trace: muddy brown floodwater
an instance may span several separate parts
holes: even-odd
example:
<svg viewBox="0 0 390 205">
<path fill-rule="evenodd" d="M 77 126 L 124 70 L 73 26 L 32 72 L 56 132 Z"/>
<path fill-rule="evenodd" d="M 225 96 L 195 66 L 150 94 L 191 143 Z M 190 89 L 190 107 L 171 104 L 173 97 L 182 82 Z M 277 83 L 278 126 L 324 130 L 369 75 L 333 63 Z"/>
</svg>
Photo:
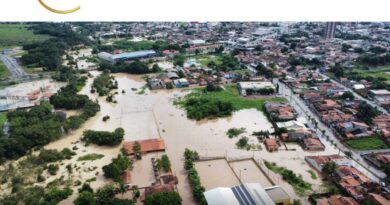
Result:
<svg viewBox="0 0 390 205">
<path fill-rule="evenodd" d="M 84 130 L 89 129 L 107 131 L 112 131 L 119 127 L 125 129 L 125 140 L 133 140 L 150 139 L 162 137 L 166 144 L 166 153 L 170 158 L 173 172 L 179 177 L 178 190 L 185 205 L 194 204 L 191 191 L 183 165 L 183 155 L 185 148 L 196 150 L 202 156 L 217 156 L 232 159 L 246 157 L 253 157 L 257 160 L 265 159 L 287 167 L 302 175 L 304 179 L 318 187 L 322 183 L 319 179 L 313 180 L 307 172 L 310 168 L 304 161 L 304 156 L 313 154 L 304 152 L 298 145 L 295 152 L 280 151 L 275 153 L 270 153 L 264 150 L 256 151 L 250 151 L 238 150 L 235 144 L 239 138 L 228 139 L 225 132 L 230 128 L 246 127 L 246 132 L 241 136 L 248 136 L 251 143 L 258 143 L 257 139 L 250 134 L 255 131 L 268 130 L 273 133 L 273 128 L 263 113 L 255 109 L 239 110 L 230 117 L 211 120 L 203 120 L 198 122 L 187 119 L 184 111 L 176 107 L 172 102 L 178 97 L 183 96 L 189 91 L 183 90 L 169 90 L 152 91 L 146 90 L 140 94 L 144 90 L 145 82 L 140 76 L 121 74 L 114 74 L 119 84 L 118 94 L 114 96 L 118 103 L 107 103 L 104 98 L 90 93 L 90 89 L 93 79 L 88 79 L 87 84 L 80 93 L 88 95 L 92 99 L 98 99 L 101 106 L 101 113 L 87 121 L 81 128 L 65 137 L 46 146 L 51 149 L 59 149 L 75 146 L 74 142 L 79 140 Z M 120 152 L 121 145 L 113 148 L 101 147 L 91 145 L 86 147 L 79 143 L 76 157 L 66 163 L 76 163 L 81 166 L 90 167 L 97 166 L 96 171 L 87 173 L 83 172 L 78 173 L 76 177 L 85 180 L 96 176 L 96 181 L 91 183 L 93 188 L 98 188 L 110 181 L 104 178 L 101 167 L 107 164 Z M 162 155 L 157 153 L 145 157 L 140 161 L 135 162 L 132 173 L 135 184 L 142 186 L 148 185 L 153 181 L 150 158 Z M 237 169 L 246 169 L 245 173 L 241 173 L 243 181 L 247 182 L 252 181 L 261 183 L 266 187 L 269 183 L 256 168 L 254 164 L 246 164 L 249 162 L 241 162 L 232 165 Z M 226 185 L 237 184 L 238 180 L 231 174 L 223 172 L 228 164 L 212 162 L 215 170 L 220 170 L 220 175 L 232 179 L 227 183 L 220 183 L 220 180 L 214 178 L 203 185 L 208 189 Z M 84 155 L 89 153 L 96 153 L 105 154 L 104 158 L 91 162 L 86 162 L 84 165 L 77 161 L 78 156 Z M 292 198 L 298 198 L 288 184 L 281 184 Z M 71 204 L 77 194 L 76 188 L 74 195 L 60 204 Z M 196 165 L 200 170 L 208 168 L 209 164 L 205 162 Z M 332 154 L 335 150 L 328 150 L 324 152 L 317 152 L 316 155 L 323 154 Z M 102 117 L 109 114 L 110 120 L 103 122 Z M 92 72 L 95 77 L 100 72 Z M 60 173 L 64 172 L 66 168 L 62 167 Z"/>
</svg>

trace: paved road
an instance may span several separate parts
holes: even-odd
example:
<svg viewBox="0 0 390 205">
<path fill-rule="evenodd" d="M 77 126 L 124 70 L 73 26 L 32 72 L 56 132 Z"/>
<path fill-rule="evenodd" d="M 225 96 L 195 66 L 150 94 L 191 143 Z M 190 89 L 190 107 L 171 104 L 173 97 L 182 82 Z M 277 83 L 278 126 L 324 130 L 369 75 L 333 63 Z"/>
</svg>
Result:
<svg viewBox="0 0 390 205">
<path fill-rule="evenodd" d="M 345 147 L 333 133 L 329 127 L 322 123 L 317 115 L 313 113 L 301 99 L 296 95 L 284 84 L 275 79 L 273 82 L 279 84 L 279 93 L 284 96 L 288 99 L 290 103 L 300 115 L 306 117 L 306 120 L 309 115 L 312 119 L 316 119 L 318 123 L 317 136 L 319 136 L 321 141 L 326 145 L 329 144 L 328 140 L 323 135 L 320 130 L 325 130 L 325 135 L 329 136 L 329 141 L 333 141 L 336 145 L 340 152 L 346 153 L 344 152 L 348 151 L 352 152 L 353 165 L 365 174 L 372 180 L 376 182 L 380 182 L 382 177 L 383 178 L 387 176 L 381 171 L 366 162 L 360 155 L 360 153 Z M 309 126 L 314 129 L 314 124 L 308 120 Z"/>
<path fill-rule="evenodd" d="M 385 114 L 389 114 L 386 110 L 376 103 L 365 98 L 358 94 L 352 89 L 340 83 L 339 82 L 332 79 L 326 75 L 319 72 L 318 73 L 318 74 L 326 78 L 328 78 L 334 83 L 341 87 L 342 87 L 352 93 L 355 97 L 355 98 L 366 102 L 372 106 L 375 107 L 383 113 Z"/>
<path fill-rule="evenodd" d="M 7 55 L 0 54 L 0 59 L 11 73 L 11 79 L 17 79 L 22 78 L 28 75 L 23 69 L 17 62 L 16 59 L 13 58 Z"/>
</svg>

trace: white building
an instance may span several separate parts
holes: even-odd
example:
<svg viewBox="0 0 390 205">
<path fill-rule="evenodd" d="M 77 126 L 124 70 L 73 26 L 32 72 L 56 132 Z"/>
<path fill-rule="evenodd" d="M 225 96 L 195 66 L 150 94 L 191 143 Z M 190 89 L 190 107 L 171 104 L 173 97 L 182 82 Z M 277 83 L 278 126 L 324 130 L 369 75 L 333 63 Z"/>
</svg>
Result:
<svg viewBox="0 0 390 205">
<path fill-rule="evenodd" d="M 210 190 L 204 193 L 208 205 L 276 205 L 274 204 L 286 205 L 290 203 L 290 198 L 286 192 L 281 188 L 277 186 L 267 188 L 263 188 L 260 184 L 256 183 L 245 183 L 231 188 L 221 187 Z"/>
<path fill-rule="evenodd" d="M 262 81 L 264 82 L 239 82 L 238 84 L 238 88 L 241 95 L 246 96 L 249 90 L 250 91 L 256 92 L 265 89 L 272 89 L 275 91 L 276 89 L 272 82 L 266 81 Z"/>
</svg>

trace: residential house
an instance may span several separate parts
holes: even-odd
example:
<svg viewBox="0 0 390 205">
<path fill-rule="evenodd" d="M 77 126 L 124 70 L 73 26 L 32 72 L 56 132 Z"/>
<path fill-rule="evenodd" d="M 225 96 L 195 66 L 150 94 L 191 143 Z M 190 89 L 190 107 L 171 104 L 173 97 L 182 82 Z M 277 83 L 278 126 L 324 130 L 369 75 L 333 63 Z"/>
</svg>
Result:
<svg viewBox="0 0 390 205">
<path fill-rule="evenodd" d="M 323 168 L 326 163 L 330 162 L 334 162 L 338 165 L 351 165 L 351 162 L 345 158 L 339 155 L 327 155 L 325 156 L 306 156 L 305 159 L 314 169 L 320 173 L 321 173 Z"/>
<path fill-rule="evenodd" d="M 378 194 L 373 193 L 369 193 L 368 196 L 368 198 L 373 205 L 390 205 L 390 200 L 385 198 L 382 196 Z"/>
<path fill-rule="evenodd" d="M 332 196 L 325 198 L 320 198 L 316 199 L 316 205 L 359 205 L 359 203 L 357 201 L 350 197 L 347 197 L 339 195 L 332 195 Z"/>
<path fill-rule="evenodd" d="M 302 144 L 303 146 L 306 150 L 315 151 L 321 151 L 325 150 L 325 147 L 323 143 L 321 142 L 319 138 L 310 137 L 302 140 Z"/>
<path fill-rule="evenodd" d="M 266 149 L 270 152 L 277 151 L 279 147 L 277 140 L 273 138 L 268 138 L 264 140 L 264 145 L 265 143 Z"/>
</svg>

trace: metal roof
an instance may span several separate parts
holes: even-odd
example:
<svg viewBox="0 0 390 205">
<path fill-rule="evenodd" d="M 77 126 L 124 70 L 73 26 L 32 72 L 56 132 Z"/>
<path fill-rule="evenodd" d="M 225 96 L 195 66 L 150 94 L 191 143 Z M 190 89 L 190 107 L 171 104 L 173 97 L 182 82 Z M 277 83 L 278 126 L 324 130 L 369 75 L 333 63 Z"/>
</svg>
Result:
<svg viewBox="0 0 390 205">
<path fill-rule="evenodd" d="M 113 59 L 119 59 L 136 58 L 145 57 L 151 55 L 155 55 L 156 53 L 155 51 L 151 50 L 146 50 L 142 51 L 138 51 L 126 53 L 118 54 L 112 56 Z"/>
</svg>

